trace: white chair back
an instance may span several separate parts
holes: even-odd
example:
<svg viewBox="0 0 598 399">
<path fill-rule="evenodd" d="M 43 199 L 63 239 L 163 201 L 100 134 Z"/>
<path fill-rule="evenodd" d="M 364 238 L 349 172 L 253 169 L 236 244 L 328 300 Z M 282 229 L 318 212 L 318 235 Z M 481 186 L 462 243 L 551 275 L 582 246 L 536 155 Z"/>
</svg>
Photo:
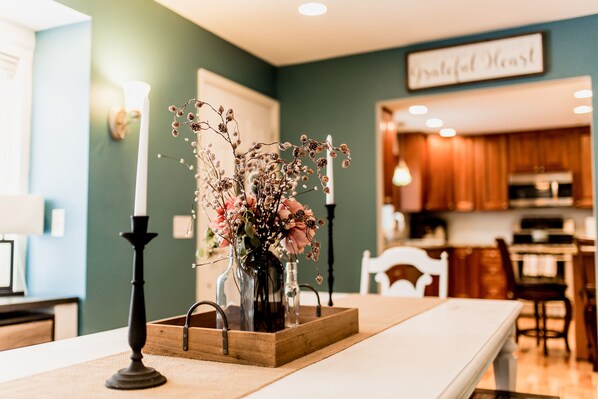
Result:
<svg viewBox="0 0 598 399">
<path fill-rule="evenodd" d="M 442 252 L 441 259 L 430 258 L 425 250 L 413 247 L 394 247 L 386 250 L 378 257 L 371 257 L 370 251 L 366 250 L 363 255 L 362 264 L 360 294 L 367 294 L 369 290 L 370 274 L 375 274 L 375 281 L 380 284 L 380 293 L 385 296 L 424 297 L 425 288 L 432 283 L 432 275 L 439 276 L 439 298 L 446 298 L 448 289 L 448 255 L 446 251 Z M 414 267 L 422 273 L 414 285 L 411 281 L 405 280 L 397 280 L 391 286 L 390 281 L 386 271 L 397 265 L 410 265 Z"/>
</svg>

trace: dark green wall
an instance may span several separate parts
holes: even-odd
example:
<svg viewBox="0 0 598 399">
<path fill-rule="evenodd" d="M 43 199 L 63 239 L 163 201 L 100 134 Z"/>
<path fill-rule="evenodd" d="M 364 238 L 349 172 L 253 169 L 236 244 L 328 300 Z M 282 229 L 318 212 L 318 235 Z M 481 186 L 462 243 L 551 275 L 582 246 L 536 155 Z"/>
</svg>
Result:
<svg viewBox="0 0 598 399">
<path fill-rule="evenodd" d="M 107 128 L 107 115 L 113 105 L 122 103 L 122 82 L 129 80 L 142 80 L 151 84 L 150 143 L 148 210 L 150 217 L 150 230 L 160 234 L 145 250 L 146 301 L 148 320 L 183 313 L 193 303 L 195 295 L 195 272 L 191 267 L 195 251 L 195 240 L 173 240 L 172 235 L 172 217 L 176 214 L 189 214 L 194 184 L 194 179 L 177 165 L 155 158 L 158 152 L 176 155 L 189 155 L 183 144 L 170 136 L 171 115 L 167 110 L 168 105 L 182 103 L 197 94 L 197 70 L 202 67 L 271 96 L 275 94 L 275 71 L 273 67 L 191 23 L 153 1 L 144 0 L 108 1 L 59 0 L 64 4 L 92 16 L 91 110 L 91 132 L 89 144 L 89 200 L 88 213 L 86 295 L 82 315 L 82 334 L 126 325 L 130 292 L 132 253 L 130 245 L 117 235 L 121 231 L 130 231 L 129 218 L 133 209 L 138 134 L 132 133 L 122 142 L 111 141 Z"/>
<path fill-rule="evenodd" d="M 277 69 L 276 95 L 281 103 L 282 140 L 296 140 L 299 133 L 304 131 L 322 140 L 328 132 L 333 135 L 335 144 L 346 142 L 352 150 L 353 162 L 348 170 L 335 169 L 335 196 L 337 204 L 335 222 L 335 291 L 358 291 L 361 255 L 365 249 L 376 250 L 376 204 L 375 103 L 382 100 L 408 97 L 405 81 L 405 54 L 411 51 L 541 30 L 546 32 L 547 73 L 540 77 L 511 79 L 498 82 L 472 84 L 458 87 L 421 91 L 416 95 L 442 93 L 494 86 L 589 75 L 598 83 L 598 15 L 544 24 L 445 41 L 364 54 L 281 68 Z M 301 281 L 313 281 L 313 267 L 303 262 L 299 272 Z M 313 196 L 309 200 L 315 211 L 323 215 L 323 198 Z M 327 254 L 325 234 L 319 233 L 319 238 L 323 243 L 323 254 Z M 323 256 L 320 266 L 324 270 L 326 261 Z M 598 110 L 596 96 L 593 108 Z M 594 125 L 598 121 L 594 112 Z"/>
</svg>

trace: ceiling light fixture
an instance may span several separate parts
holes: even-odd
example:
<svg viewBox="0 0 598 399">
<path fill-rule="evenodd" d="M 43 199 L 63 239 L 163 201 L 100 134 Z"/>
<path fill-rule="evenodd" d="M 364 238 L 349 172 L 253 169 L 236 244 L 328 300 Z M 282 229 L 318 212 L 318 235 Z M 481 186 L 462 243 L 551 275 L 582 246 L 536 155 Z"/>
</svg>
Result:
<svg viewBox="0 0 598 399">
<path fill-rule="evenodd" d="M 456 134 L 456 130 L 452 128 L 441 128 L 439 132 L 440 136 L 445 137 L 454 137 Z"/>
<path fill-rule="evenodd" d="M 410 106 L 408 112 L 413 115 L 423 115 L 427 113 L 428 112 L 428 108 L 426 106 L 422 105 L 412 105 L 414 106 Z"/>
<path fill-rule="evenodd" d="M 443 126 L 443 122 L 441 119 L 437 118 L 431 118 L 425 121 L 426 126 L 430 128 L 439 128 Z"/>
<path fill-rule="evenodd" d="M 323 4 L 315 2 L 309 2 L 311 3 L 306 3 L 299 6 L 298 9 L 299 13 L 306 16 L 318 16 L 323 14 L 327 12 L 327 6 Z"/>
<path fill-rule="evenodd" d="M 591 98 L 593 94 L 592 90 L 588 89 L 581 89 L 583 90 L 579 90 L 574 93 L 574 97 L 579 99 L 590 98 Z"/>
<path fill-rule="evenodd" d="M 591 106 L 583 105 L 584 106 L 579 106 L 574 108 L 573 111 L 576 114 L 584 114 L 589 113 L 593 111 L 593 109 Z"/>
</svg>

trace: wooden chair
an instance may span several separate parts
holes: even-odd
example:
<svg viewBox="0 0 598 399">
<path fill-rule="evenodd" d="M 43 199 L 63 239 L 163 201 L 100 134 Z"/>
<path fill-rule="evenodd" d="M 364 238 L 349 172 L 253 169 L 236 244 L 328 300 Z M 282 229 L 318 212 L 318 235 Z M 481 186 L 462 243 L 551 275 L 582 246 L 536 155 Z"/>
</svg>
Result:
<svg viewBox="0 0 598 399">
<path fill-rule="evenodd" d="M 565 340 L 566 350 L 570 351 L 568 340 L 568 332 L 572 316 L 572 308 L 571 301 L 566 297 L 565 292 L 567 285 L 563 280 L 558 278 L 536 277 L 522 278 L 516 277 L 515 272 L 507 245 L 503 238 L 497 238 L 496 242 L 500 252 L 503 268 L 506 278 L 506 285 L 507 295 L 509 299 L 518 299 L 530 301 L 534 302 L 534 309 L 535 327 L 530 329 L 520 329 L 516 325 L 516 339 L 521 335 L 536 336 L 538 344 L 543 341 L 544 354 L 547 355 L 547 349 L 546 340 L 552 338 L 562 338 Z M 548 329 L 546 323 L 546 302 L 562 301 L 565 306 L 564 326 L 562 331 Z"/>
<path fill-rule="evenodd" d="M 576 283 L 579 282 L 579 286 L 576 286 L 576 295 L 579 295 L 580 302 L 576 302 L 576 309 L 583 310 L 583 318 L 575 318 L 583 321 L 586 336 L 580 337 L 578 333 L 577 337 L 586 339 L 578 339 L 576 343 L 578 347 L 587 343 L 588 357 L 593 366 L 593 371 L 598 371 L 598 347 L 596 305 L 595 264 L 595 241 L 592 239 L 575 238 L 575 242 L 577 249 L 577 253 L 574 259 L 575 274 L 580 276 L 578 281 L 576 278 Z"/>
<path fill-rule="evenodd" d="M 379 257 L 372 257 L 369 250 L 364 251 L 362 263 L 360 293 L 365 294 L 369 293 L 370 279 L 370 274 L 375 274 L 375 281 L 379 283 L 381 295 L 390 296 L 417 297 L 424 297 L 425 288 L 433 282 L 432 276 L 438 276 L 439 287 L 438 294 L 439 298 L 446 298 L 448 289 L 448 256 L 447 252 L 442 252 L 441 259 L 432 259 L 425 250 L 413 247 L 394 247 L 384 251 Z M 413 266 L 408 268 L 404 266 Z"/>
</svg>

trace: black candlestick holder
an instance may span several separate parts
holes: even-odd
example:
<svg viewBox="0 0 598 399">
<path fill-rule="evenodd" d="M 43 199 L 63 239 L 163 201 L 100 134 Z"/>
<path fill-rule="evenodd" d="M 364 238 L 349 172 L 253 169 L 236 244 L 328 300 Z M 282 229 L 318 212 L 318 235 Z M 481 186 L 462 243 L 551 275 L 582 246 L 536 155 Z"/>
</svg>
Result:
<svg viewBox="0 0 598 399">
<path fill-rule="evenodd" d="M 334 204 L 326 204 L 327 211 L 328 229 L 328 287 L 329 295 L 328 306 L 333 306 L 332 296 L 333 292 L 334 277 L 333 274 L 334 257 L 333 238 L 333 225 L 334 213 L 336 205 Z"/>
<path fill-rule="evenodd" d="M 128 339 L 132 352 L 130 365 L 126 368 L 120 370 L 106 381 L 106 387 L 114 389 L 127 390 L 144 389 L 161 385 L 166 382 L 166 378 L 154 369 L 144 366 L 142 360 L 143 356 L 141 352 L 146 342 L 146 319 L 144 295 L 143 256 L 144 246 L 159 234 L 155 233 L 147 233 L 149 216 L 131 216 L 132 232 L 120 233 L 120 235 L 132 244 L 134 249 L 134 259 L 132 289 L 128 324 L 129 328 Z"/>
</svg>

